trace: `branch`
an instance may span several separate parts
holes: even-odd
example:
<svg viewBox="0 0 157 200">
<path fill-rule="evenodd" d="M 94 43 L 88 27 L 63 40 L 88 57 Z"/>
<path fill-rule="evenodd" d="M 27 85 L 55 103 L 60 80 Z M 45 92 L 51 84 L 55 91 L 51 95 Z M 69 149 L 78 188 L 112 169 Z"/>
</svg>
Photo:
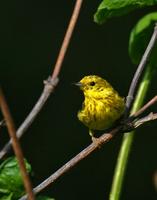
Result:
<svg viewBox="0 0 157 200">
<path fill-rule="evenodd" d="M 157 113 L 155 113 L 151 112 L 150 114 L 138 120 L 134 123 L 134 127 L 136 128 L 147 122 L 149 122 L 157 119 Z"/>
<path fill-rule="evenodd" d="M 156 96 L 154 97 L 148 102 L 147 101 L 147 105 L 146 103 L 140 110 L 137 110 L 139 111 L 129 117 L 134 118 L 136 118 L 142 114 L 144 112 L 151 106 L 157 102 L 157 96 Z"/>
<path fill-rule="evenodd" d="M 54 70 L 52 75 L 52 79 L 58 76 L 60 72 L 61 68 L 64 58 L 66 52 L 71 39 L 72 34 L 78 18 L 80 11 L 83 0 L 76 0 L 75 6 L 73 12 L 73 13 L 70 20 L 65 36 L 60 50 L 57 61 L 56 62 Z"/>
<path fill-rule="evenodd" d="M 72 34 L 78 18 L 80 10 L 83 0 L 76 0 L 75 6 L 67 30 L 61 47 L 59 53 L 53 72 L 51 78 L 50 76 L 46 82 L 45 80 L 45 86 L 41 95 L 39 99 L 30 113 L 26 118 L 17 131 L 17 137 L 19 138 L 23 137 L 22 136 L 30 126 L 38 114 L 45 104 L 51 93 L 53 92 L 59 81 L 59 80 L 58 76 L 61 70 L 62 65 L 68 46 L 69 45 Z M 0 154 L 0 159 L 2 159 L 7 153 L 10 149 L 12 141 L 10 140 L 4 147 L 1 151 Z"/>
<path fill-rule="evenodd" d="M 129 114 L 129 112 L 134 98 L 135 92 L 136 89 L 139 81 L 139 77 L 140 78 L 145 66 L 148 61 L 148 59 L 152 51 L 157 39 L 157 25 L 156 23 L 154 30 L 154 31 L 147 47 L 142 58 L 138 67 L 136 71 L 130 86 L 128 94 L 126 101 L 126 108 L 125 119 Z"/>
<path fill-rule="evenodd" d="M 60 177 L 72 168 L 78 163 L 82 160 L 84 159 L 94 151 L 99 148 L 104 144 L 111 140 L 117 133 L 123 132 L 127 132 L 136 128 L 149 121 L 151 121 L 157 119 L 157 113 L 153 114 L 154 113 L 150 113 L 149 115 L 140 119 L 131 121 L 130 120 L 126 120 L 126 124 L 121 124 L 119 125 L 108 133 L 104 133 L 103 135 L 98 138 L 96 138 L 96 140 L 87 147 L 73 158 L 65 164 L 59 169 L 45 180 L 43 182 L 33 189 L 33 192 L 36 194 L 40 192 L 51 184 L 53 183 Z M 26 200 L 27 196 L 26 195 L 19 199 L 22 200 Z M 151 106 L 157 102 L 153 100 L 153 104 L 149 104 L 147 107 Z M 145 110 L 146 109 L 141 109 L 141 115 Z M 147 103 L 144 107 L 146 107 Z"/>
<path fill-rule="evenodd" d="M 14 151 L 18 161 L 20 170 L 24 184 L 26 190 L 28 195 L 28 199 L 30 200 L 34 200 L 34 194 L 32 190 L 32 185 L 28 175 L 24 161 L 24 159 L 20 144 L 17 138 L 15 128 L 14 123 L 12 118 L 7 104 L 3 93 L 0 87 L 0 105 L 2 113 L 5 119 L 6 124 L 8 131 L 9 134 L 12 141 Z"/>
</svg>

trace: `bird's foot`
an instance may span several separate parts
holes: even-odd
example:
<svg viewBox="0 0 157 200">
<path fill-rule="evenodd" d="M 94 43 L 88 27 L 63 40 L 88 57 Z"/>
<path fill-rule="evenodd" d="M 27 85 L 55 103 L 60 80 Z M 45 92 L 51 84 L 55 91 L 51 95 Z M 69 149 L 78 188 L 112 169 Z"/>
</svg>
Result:
<svg viewBox="0 0 157 200">
<path fill-rule="evenodd" d="M 100 139 L 94 136 L 94 131 L 93 130 L 89 130 L 89 134 L 91 137 L 93 143 L 97 146 L 101 146 L 100 143 Z"/>
<path fill-rule="evenodd" d="M 93 136 L 91 138 L 93 143 L 97 143 L 99 139 Z"/>
</svg>

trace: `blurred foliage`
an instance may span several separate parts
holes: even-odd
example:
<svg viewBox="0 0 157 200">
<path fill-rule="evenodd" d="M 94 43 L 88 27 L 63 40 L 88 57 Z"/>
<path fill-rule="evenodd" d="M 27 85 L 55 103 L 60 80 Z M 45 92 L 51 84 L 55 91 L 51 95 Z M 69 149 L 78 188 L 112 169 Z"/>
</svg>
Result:
<svg viewBox="0 0 157 200">
<path fill-rule="evenodd" d="M 9 193 L 11 194 L 0 196 L 0 198 L 2 200 L 12 200 L 13 193 Z"/>
<path fill-rule="evenodd" d="M 53 200 L 55 199 L 45 196 L 41 196 L 43 195 L 39 196 L 38 195 L 37 200 Z"/>
<path fill-rule="evenodd" d="M 0 194 L 8 194 L 8 198 L 16 199 L 20 197 L 20 196 L 24 194 L 24 188 L 22 178 L 19 169 L 18 163 L 16 158 L 15 157 L 11 157 L 7 159 L 0 165 Z M 31 167 L 29 163 L 25 160 L 25 161 L 27 172 L 29 172 L 31 171 Z M 12 194 L 12 196 L 9 195 Z"/>
<path fill-rule="evenodd" d="M 152 6 L 157 4 L 157 0 L 111 0 L 103 0 L 100 4 L 97 10 L 97 11 L 94 16 L 94 21 L 99 24 L 100 24 L 104 23 L 107 19 L 118 16 L 121 16 L 128 13 L 133 10 L 148 6 Z"/>
<path fill-rule="evenodd" d="M 152 12 L 154 13 L 149 13 L 149 14 L 140 19 L 131 32 L 130 36 L 129 45 L 129 54 L 131 59 L 134 64 L 138 64 L 139 63 L 146 48 L 148 44 L 154 29 L 155 24 L 157 21 L 157 12 Z M 151 64 L 156 63 L 157 63 L 157 45 L 155 45 L 155 47 L 153 50 L 153 52 L 150 60 Z"/>
<path fill-rule="evenodd" d="M 25 191 L 22 179 L 19 168 L 18 162 L 16 158 L 14 157 L 10 157 L 4 161 L 0 166 L 0 199 L 3 200 L 15 200 L 19 198 L 23 195 L 24 195 Z M 37 200 L 52 200 L 54 199 L 44 196 L 38 196 Z M 31 172 L 31 166 L 25 159 L 25 163 L 28 174 L 29 173 Z"/>
</svg>

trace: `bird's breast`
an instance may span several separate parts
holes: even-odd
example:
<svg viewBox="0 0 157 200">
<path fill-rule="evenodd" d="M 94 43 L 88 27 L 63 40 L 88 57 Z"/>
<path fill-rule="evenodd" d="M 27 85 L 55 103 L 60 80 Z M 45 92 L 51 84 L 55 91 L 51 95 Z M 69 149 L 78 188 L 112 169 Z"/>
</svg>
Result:
<svg viewBox="0 0 157 200">
<path fill-rule="evenodd" d="M 114 106 L 118 104 L 113 103 L 110 99 L 104 98 L 105 99 L 100 98 L 100 99 L 89 98 L 85 98 L 83 109 L 78 112 L 78 116 L 79 120 L 85 124 L 85 125 L 91 129 L 96 130 L 103 130 L 109 128 L 113 123 L 116 120 L 120 117 L 122 113 L 122 107 L 121 109 L 119 105 L 117 106 Z M 118 107 L 118 110 L 117 108 Z"/>
</svg>

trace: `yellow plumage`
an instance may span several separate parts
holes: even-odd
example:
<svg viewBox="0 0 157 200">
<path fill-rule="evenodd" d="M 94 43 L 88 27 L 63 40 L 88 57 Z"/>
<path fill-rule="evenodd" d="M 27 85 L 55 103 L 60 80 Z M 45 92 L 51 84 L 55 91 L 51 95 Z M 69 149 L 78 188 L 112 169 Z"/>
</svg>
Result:
<svg viewBox="0 0 157 200">
<path fill-rule="evenodd" d="M 120 97 L 119 95 L 107 81 L 100 77 L 95 75 L 88 75 L 90 76 L 85 76 L 79 83 L 75 84 L 78 85 L 83 92 L 85 98 L 83 103 L 82 108 L 78 113 L 78 119 L 91 130 L 103 130 L 111 127 L 116 120 L 119 119 L 124 112 L 125 106 L 124 98 Z"/>
</svg>

